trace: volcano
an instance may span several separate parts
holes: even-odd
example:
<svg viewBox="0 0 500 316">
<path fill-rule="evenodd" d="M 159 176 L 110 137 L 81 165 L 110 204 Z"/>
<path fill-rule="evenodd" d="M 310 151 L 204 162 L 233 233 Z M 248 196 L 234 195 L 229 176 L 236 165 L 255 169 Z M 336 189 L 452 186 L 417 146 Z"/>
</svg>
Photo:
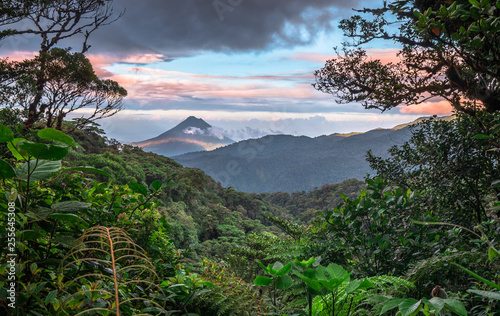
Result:
<svg viewBox="0 0 500 316">
<path fill-rule="evenodd" d="M 142 147 L 145 151 L 149 151 L 169 157 L 191 152 L 209 151 L 235 142 L 223 135 L 220 129 L 213 127 L 202 119 L 190 116 L 175 127 L 153 138 L 138 142 L 131 143 L 132 145 Z"/>
</svg>

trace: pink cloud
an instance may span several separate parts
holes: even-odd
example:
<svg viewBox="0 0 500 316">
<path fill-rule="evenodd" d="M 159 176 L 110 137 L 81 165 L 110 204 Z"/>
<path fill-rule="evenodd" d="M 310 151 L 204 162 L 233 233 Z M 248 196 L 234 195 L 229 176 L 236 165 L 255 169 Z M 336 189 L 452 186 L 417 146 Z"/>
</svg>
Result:
<svg viewBox="0 0 500 316">
<path fill-rule="evenodd" d="M 258 98 L 281 99 L 285 98 L 306 99 L 313 98 L 317 99 L 318 95 L 315 90 L 311 88 L 310 84 L 297 83 L 284 85 L 279 80 L 274 83 L 261 83 L 257 82 L 247 83 L 236 83 L 234 81 L 216 81 L 204 80 L 207 78 L 187 78 L 179 77 L 177 73 L 177 76 L 151 77 L 143 77 L 132 75 L 116 75 L 111 78 L 128 90 L 128 98 L 145 101 L 162 99 L 169 100 L 175 100 L 184 97 L 209 98 L 224 98 L 233 99 Z"/>
<path fill-rule="evenodd" d="M 434 102 L 425 102 L 421 104 L 415 104 L 408 106 L 402 107 L 400 110 L 401 113 L 410 114 L 415 114 L 438 115 L 448 115 L 452 114 L 453 109 L 449 102 L 445 100 Z"/>
<path fill-rule="evenodd" d="M 376 60 L 376 59 L 380 60 L 383 64 L 386 64 L 390 62 L 395 63 L 399 62 L 400 60 L 397 54 L 400 50 L 398 49 L 367 49 L 367 53 L 368 59 Z"/>
<path fill-rule="evenodd" d="M 109 66 L 115 63 L 125 63 L 148 64 L 155 63 L 159 62 L 164 61 L 166 57 L 161 54 L 142 54 L 124 55 L 102 54 L 90 54 L 87 56 L 91 62 L 94 66 L 103 67 Z"/>
<path fill-rule="evenodd" d="M 22 61 L 26 59 L 31 59 L 35 57 L 37 53 L 38 52 L 30 51 L 11 51 L 10 53 L 9 51 L 7 55 L 4 51 L 4 53 L 0 53 L 0 57 L 3 58 L 7 58 L 11 61 Z"/>
<path fill-rule="evenodd" d="M 336 55 L 334 54 L 324 54 L 307 52 L 304 52 L 300 53 L 296 53 L 291 56 L 291 59 L 299 60 L 303 60 L 317 62 L 321 62 L 323 63 L 330 59 L 332 59 L 336 57 Z"/>
<path fill-rule="evenodd" d="M 382 63 L 386 64 L 390 62 L 396 63 L 400 60 L 396 55 L 399 51 L 399 49 L 367 49 L 366 51 L 369 60 L 379 59 Z M 303 52 L 301 53 L 296 53 L 291 56 L 291 59 L 311 61 L 314 62 L 319 62 L 323 63 L 329 60 L 338 57 L 334 54 L 324 54 L 309 52 Z"/>
</svg>

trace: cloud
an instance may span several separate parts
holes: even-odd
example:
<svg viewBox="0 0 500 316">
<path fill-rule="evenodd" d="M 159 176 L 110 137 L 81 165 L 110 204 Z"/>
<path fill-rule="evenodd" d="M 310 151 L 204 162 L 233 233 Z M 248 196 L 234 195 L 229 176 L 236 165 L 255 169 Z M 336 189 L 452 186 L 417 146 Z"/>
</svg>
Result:
<svg viewBox="0 0 500 316">
<path fill-rule="evenodd" d="M 114 51 L 139 53 L 166 54 L 172 57 L 191 55 L 196 52 L 209 50 L 226 52 L 231 51 L 250 51 L 282 46 L 292 46 L 312 43 L 322 30 L 331 31 L 334 25 L 333 21 L 345 11 L 357 6 L 358 1 L 324 0 L 307 1 L 299 0 L 191 0 L 150 0 L 146 3 L 135 0 L 117 0 L 114 5 L 116 13 L 124 9 L 126 14 L 110 25 L 104 26 L 92 35 L 89 42 L 92 46 L 91 52 Z"/>
<path fill-rule="evenodd" d="M 210 127 L 206 129 L 206 130 L 195 127 L 189 127 L 182 131 L 186 134 L 195 135 L 199 135 L 210 136 L 215 137 L 221 140 L 224 139 L 224 132 L 222 129 L 218 128 Z"/>
<path fill-rule="evenodd" d="M 440 115 L 448 115 L 452 114 L 453 109 L 449 102 L 445 100 L 437 101 L 431 102 L 431 101 L 420 104 L 415 104 L 400 108 L 400 113 L 413 114 L 417 114 Z"/>
<path fill-rule="evenodd" d="M 366 49 L 368 60 L 372 60 L 379 59 L 384 65 L 390 62 L 397 63 L 399 60 L 397 54 L 400 50 L 391 48 L 391 49 Z M 294 54 L 289 57 L 292 59 L 299 60 L 303 60 L 315 62 L 324 63 L 328 60 L 338 57 L 334 54 L 323 54 L 311 52 L 300 52 Z"/>
</svg>

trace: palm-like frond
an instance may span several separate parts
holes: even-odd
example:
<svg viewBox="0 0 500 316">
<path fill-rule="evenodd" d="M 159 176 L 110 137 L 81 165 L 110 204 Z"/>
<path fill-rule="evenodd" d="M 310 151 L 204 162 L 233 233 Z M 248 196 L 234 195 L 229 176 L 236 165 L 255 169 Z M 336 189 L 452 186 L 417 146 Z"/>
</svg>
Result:
<svg viewBox="0 0 500 316">
<path fill-rule="evenodd" d="M 155 283 L 158 278 L 153 265 L 143 249 L 136 244 L 121 228 L 96 226 L 86 230 L 62 261 L 59 268 L 59 288 L 66 293 L 63 300 L 61 308 L 66 314 L 77 315 L 168 315 L 164 306 L 166 298 L 160 287 Z M 163 301 L 160 305 L 159 301 Z"/>
</svg>

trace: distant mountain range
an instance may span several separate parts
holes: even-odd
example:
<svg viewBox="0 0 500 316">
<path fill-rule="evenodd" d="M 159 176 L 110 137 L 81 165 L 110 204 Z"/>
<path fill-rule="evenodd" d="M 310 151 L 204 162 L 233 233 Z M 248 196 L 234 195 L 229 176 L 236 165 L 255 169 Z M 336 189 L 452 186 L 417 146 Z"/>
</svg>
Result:
<svg viewBox="0 0 500 316">
<path fill-rule="evenodd" d="M 312 138 L 304 136 L 276 135 L 269 135 L 261 138 L 245 140 L 207 152 L 192 152 L 172 158 L 186 167 L 193 167 L 201 169 L 224 186 L 231 186 L 240 191 L 260 193 L 265 192 L 285 192 L 308 191 L 326 184 L 335 183 L 351 178 L 363 179 L 367 173 L 373 173 L 365 159 L 367 150 L 371 150 L 377 156 L 388 157 L 388 149 L 395 145 L 401 145 L 412 136 L 407 123 L 391 129 L 377 129 L 362 133 L 336 134 Z"/>
<path fill-rule="evenodd" d="M 141 147 L 146 151 L 149 151 L 169 157 L 186 153 L 210 150 L 233 143 L 234 141 L 224 136 L 220 131 L 201 119 L 191 116 L 173 128 L 153 138 L 144 141 L 131 143 L 133 145 Z"/>
</svg>

